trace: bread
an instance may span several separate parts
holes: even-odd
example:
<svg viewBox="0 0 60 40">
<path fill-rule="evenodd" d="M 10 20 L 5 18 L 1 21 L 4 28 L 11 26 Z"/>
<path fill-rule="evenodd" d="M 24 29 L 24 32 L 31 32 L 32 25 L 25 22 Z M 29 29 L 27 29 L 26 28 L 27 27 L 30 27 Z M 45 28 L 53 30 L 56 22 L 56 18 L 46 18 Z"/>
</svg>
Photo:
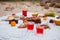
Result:
<svg viewBox="0 0 60 40">
<path fill-rule="evenodd" d="M 19 16 L 14 16 L 15 18 L 19 18 Z"/>
<path fill-rule="evenodd" d="M 40 26 L 45 28 L 43 29 L 50 29 L 50 27 L 48 25 L 44 24 L 40 25 Z"/>
<path fill-rule="evenodd" d="M 37 18 L 38 14 L 39 13 L 35 13 L 33 14 L 32 15 L 32 16 L 36 16 Z"/>
<path fill-rule="evenodd" d="M 55 21 L 54 19 L 54 23 L 58 26 L 60 26 L 60 19 L 56 19 Z"/>
<path fill-rule="evenodd" d="M 10 16 L 7 18 L 7 20 L 11 20 L 16 19 L 12 16 Z"/>
</svg>

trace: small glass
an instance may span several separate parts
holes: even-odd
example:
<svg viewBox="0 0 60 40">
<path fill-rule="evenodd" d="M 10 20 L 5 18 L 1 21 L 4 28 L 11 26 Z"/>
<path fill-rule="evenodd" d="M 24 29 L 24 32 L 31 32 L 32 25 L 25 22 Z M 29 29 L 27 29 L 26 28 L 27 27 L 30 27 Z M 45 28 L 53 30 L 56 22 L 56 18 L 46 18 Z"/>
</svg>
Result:
<svg viewBox="0 0 60 40">
<path fill-rule="evenodd" d="M 27 10 L 23 10 L 22 13 L 23 16 L 27 16 Z"/>
<path fill-rule="evenodd" d="M 27 26 L 27 30 L 33 30 L 34 28 L 34 24 L 32 23 L 28 23 Z"/>
<path fill-rule="evenodd" d="M 36 29 L 36 33 L 39 34 L 43 34 L 44 32 L 44 27 L 37 26 Z"/>
<path fill-rule="evenodd" d="M 41 23 L 41 19 L 37 19 L 36 18 L 35 23 Z"/>
</svg>

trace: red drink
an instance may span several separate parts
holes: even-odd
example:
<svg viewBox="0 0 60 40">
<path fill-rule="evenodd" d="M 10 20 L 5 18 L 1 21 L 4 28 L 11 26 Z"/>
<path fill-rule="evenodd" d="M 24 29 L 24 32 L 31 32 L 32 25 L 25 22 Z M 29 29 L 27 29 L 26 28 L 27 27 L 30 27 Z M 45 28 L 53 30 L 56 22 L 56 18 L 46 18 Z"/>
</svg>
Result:
<svg viewBox="0 0 60 40">
<path fill-rule="evenodd" d="M 27 16 L 27 10 L 23 10 L 22 13 L 22 15 Z"/>
<path fill-rule="evenodd" d="M 29 30 L 33 30 L 34 28 L 34 24 L 30 23 L 28 24 L 27 25 L 27 29 Z"/>
<path fill-rule="evenodd" d="M 37 34 L 43 34 L 44 30 L 44 28 L 42 27 L 36 27 L 36 30 Z"/>
</svg>

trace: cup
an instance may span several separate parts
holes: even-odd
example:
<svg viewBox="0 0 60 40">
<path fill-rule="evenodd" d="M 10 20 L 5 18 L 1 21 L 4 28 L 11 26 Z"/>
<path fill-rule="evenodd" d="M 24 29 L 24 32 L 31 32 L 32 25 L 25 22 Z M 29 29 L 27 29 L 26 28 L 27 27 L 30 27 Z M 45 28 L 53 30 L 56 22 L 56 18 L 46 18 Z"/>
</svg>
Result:
<svg viewBox="0 0 60 40">
<path fill-rule="evenodd" d="M 44 32 L 44 28 L 39 26 L 37 26 L 36 29 L 36 33 L 39 34 L 43 34 Z"/>
<path fill-rule="evenodd" d="M 22 13 L 23 16 L 27 16 L 27 10 L 23 10 Z"/>
<path fill-rule="evenodd" d="M 34 28 L 34 24 L 32 23 L 28 23 L 27 26 L 27 30 L 33 30 Z"/>
</svg>

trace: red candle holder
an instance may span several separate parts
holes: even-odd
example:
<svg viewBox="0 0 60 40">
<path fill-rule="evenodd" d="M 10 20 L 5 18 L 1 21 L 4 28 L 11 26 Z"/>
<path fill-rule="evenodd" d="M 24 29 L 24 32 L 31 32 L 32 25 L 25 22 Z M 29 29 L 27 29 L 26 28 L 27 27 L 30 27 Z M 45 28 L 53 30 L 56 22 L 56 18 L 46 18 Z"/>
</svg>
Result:
<svg viewBox="0 0 60 40">
<path fill-rule="evenodd" d="M 27 30 L 33 30 L 34 28 L 34 24 L 32 23 L 28 23 L 27 26 Z"/>
<path fill-rule="evenodd" d="M 44 32 L 44 28 L 39 26 L 40 27 L 36 27 L 36 33 L 39 34 L 43 34 Z"/>
<path fill-rule="evenodd" d="M 27 16 L 27 10 L 23 10 L 22 13 L 22 15 Z"/>
</svg>

